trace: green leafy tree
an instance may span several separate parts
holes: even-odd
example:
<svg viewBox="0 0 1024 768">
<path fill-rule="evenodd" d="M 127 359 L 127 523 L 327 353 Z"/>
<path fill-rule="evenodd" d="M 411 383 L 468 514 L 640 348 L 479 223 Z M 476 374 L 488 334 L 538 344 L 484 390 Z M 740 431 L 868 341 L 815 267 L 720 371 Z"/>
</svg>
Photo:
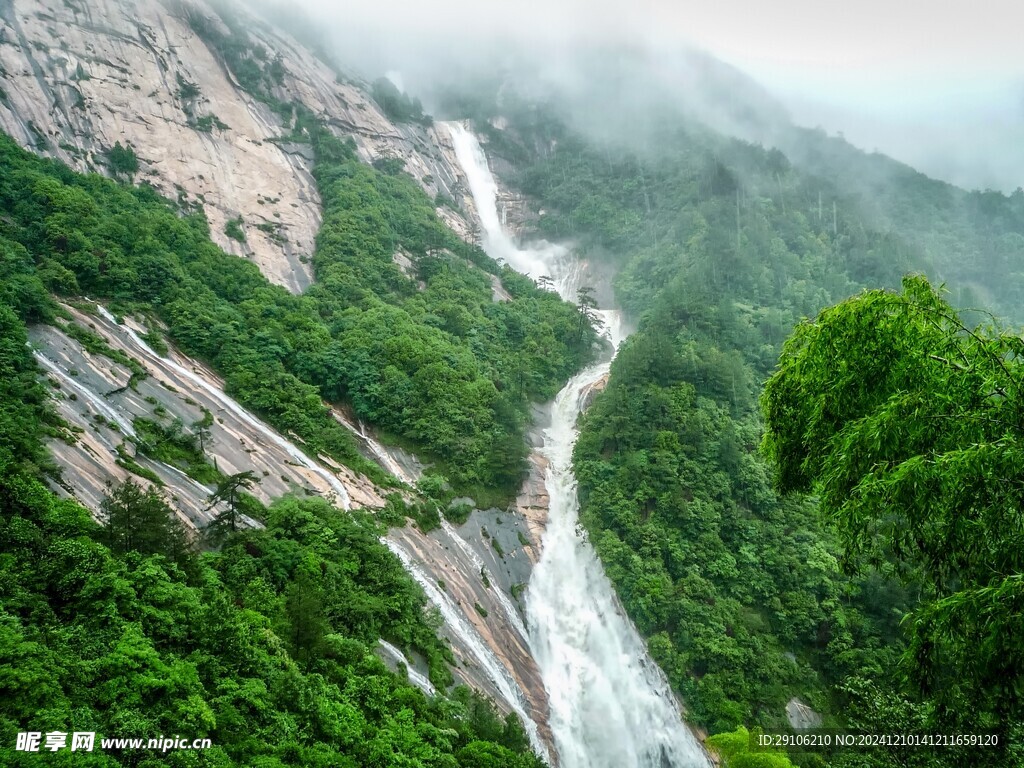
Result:
<svg viewBox="0 0 1024 768">
<path fill-rule="evenodd" d="M 582 343 L 585 331 L 591 329 L 598 322 L 599 316 L 597 312 L 597 302 L 593 295 L 594 289 L 588 286 L 581 286 L 577 292 L 577 309 L 579 317 L 579 323 L 577 335 L 577 342 Z"/>
<path fill-rule="evenodd" d="M 326 616 L 320 585 L 307 568 L 300 566 L 297 574 L 286 590 L 285 605 L 285 613 L 289 626 L 287 635 L 291 645 L 293 656 L 301 663 L 307 665 L 322 655 L 329 626 Z"/>
<path fill-rule="evenodd" d="M 139 171 L 139 164 L 137 156 L 133 148 L 129 145 L 122 145 L 119 141 L 107 151 L 108 162 L 111 172 L 116 176 L 125 176 L 130 179 Z"/>
<path fill-rule="evenodd" d="M 372 95 L 374 99 L 388 117 L 397 122 L 420 122 L 428 125 L 432 122 L 431 118 L 423 113 L 422 103 L 416 98 L 411 98 L 399 90 L 389 78 L 379 78 L 372 83 Z"/>
<path fill-rule="evenodd" d="M 869 291 L 823 312 L 800 326 L 786 345 L 778 370 L 768 382 L 762 400 L 766 422 L 764 449 L 778 469 L 778 484 L 785 491 L 812 491 L 820 495 L 822 512 L 837 524 L 850 564 L 894 562 L 903 576 L 921 585 L 924 599 L 905 622 L 911 636 L 905 667 L 922 694 L 941 703 L 944 714 L 983 727 L 1005 729 L 1023 715 L 1020 682 L 1023 678 L 1024 537 L 1021 533 L 1020 511 L 1024 505 L 1024 357 L 1024 339 L 991 325 L 970 328 L 922 277 L 908 277 L 901 292 Z"/>
<path fill-rule="evenodd" d="M 745 727 L 741 726 L 732 732 L 722 733 L 710 737 L 705 741 L 709 747 L 720 759 L 722 768 L 792 768 L 793 765 L 786 755 L 776 750 L 758 747 L 756 743 L 757 735 L 750 733 Z"/>
<path fill-rule="evenodd" d="M 10 306 L 0 302 L 0 467 L 20 466 L 37 467 L 47 462 L 46 452 L 40 444 L 39 432 L 52 418 L 47 408 L 46 392 L 37 380 L 39 371 L 30 351 L 24 323 Z"/>
<path fill-rule="evenodd" d="M 225 223 L 224 231 L 227 236 L 233 240 L 242 243 L 246 243 L 246 237 L 244 227 L 244 222 L 243 217 L 239 216 L 228 220 Z"/>
</svg>

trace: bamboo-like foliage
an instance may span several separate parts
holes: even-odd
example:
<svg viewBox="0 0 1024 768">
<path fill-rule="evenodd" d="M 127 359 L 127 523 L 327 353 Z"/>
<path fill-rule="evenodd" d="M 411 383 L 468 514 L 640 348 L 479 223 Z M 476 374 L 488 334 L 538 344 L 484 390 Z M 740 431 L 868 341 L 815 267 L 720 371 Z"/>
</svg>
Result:
<svg viewBox="0 0 1024 768">
<path fill-rule="evenodd" d="M 849 565 L 893 560 L 906 578 L 921 583 L 926 598 L 906 621 L 912 639 L 905 660 L 915 682 L 942 703 L 974 706 L 995 725 L 1021 712 L 1024 624 L 1022 619 L 1024 554 L 1024 408 L 1021 398 L 1023 340 L 992 323 L 970 328 L 923 277 L 906 277 L 902 292 L 868 291 L 822 312 L 815 320 L 803 323 L 786 345 L 777 371 L 768 382 L 761 402 L 767 425 L 763 448 L 778 470 L 777 481 L 783 491 L 813 491 L 820 496 L 822 510 L 840 529 Z"/>
</svg>

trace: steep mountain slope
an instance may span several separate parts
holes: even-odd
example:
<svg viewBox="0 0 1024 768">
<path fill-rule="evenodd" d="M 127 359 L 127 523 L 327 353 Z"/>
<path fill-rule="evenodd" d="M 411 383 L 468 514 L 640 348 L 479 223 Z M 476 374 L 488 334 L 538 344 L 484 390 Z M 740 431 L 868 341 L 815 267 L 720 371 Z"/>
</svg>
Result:
<svg viewBox="0 0 1024 768">
<path fill-rule="evenodd" d="M 167 196 L 203 208 L 215 242 L 229 252 L 251 258 L 271 281 L 298 293 L 312 281 L 311 259 L 320 222 L 319 196 L 311 174 L 313 157 L 307 145 L 290 140 L 291 122 L 250 90 L 228 63 L 242 63 L 264 76 L 268 92 L 301 104 L 343 134 L 354 137 L 365 160 L 399 156 L 432 197 L 440 191 L 452 197 L 453 166 L 433 128 L 394 124 L 355 86 L 345 82 L 323 62 L 293 40 L 258 23 L 233 6 L 214 7 L 204 2 L 163 2 L 159 0 L 50 3 L 39 0 L 15 0 L 0 7 L 0 127 L 24 146 L 57 158 L 79 170 L 108 170 L 152 185 Z M 108 153 L 118 144 L 131 150 L 138 161 L 122 168 Z M 465 235 L 471 231 L 458 215 L 445 208 L 444 216 Z M 244 39 L 224 19 L 235 25 L 246 24 Z M 240 219 L 237 231 L 228 223 Z"/>
<path fill-rule="evenodd" d="M 582 251 L 616 269 L 615 296 L 641 323 L 612 366 L 608 385 L 584 418 L 574 457 L 584 525 L 632 619 L 696 720 L 717 732 L 752 725 L 771 730 L 812 725 L 804 701 L 810 701 L 830 725 L 882 730 L 893 725 L 958 729 L 993 721 L 971 705 L 949 708 L 947 701 L 983 699 L 984 682 L 966 666 L 941 692 L 904 684 L 917 668 L 900 621 L 920 606 L 927 612 L 928 580 L 882 559 L 846 557 L 835 531 L 817 513 L 814 497 L 778 495 L 758 447 L 761 431 L 756 395 L 777 361 L 782 343 L 795 323 L 866 287 L 897 285 L 904 272 L 918 270 L 947 279 L 954 299 L 977 307 L 974 296 L 1019 318 L 1024 221 L 1021 195 L 967 193 L 836 141 L 792 130 L 793 155 L 719 135 L 670 105 L 650 116 L 642 138 L 578 125 L 556 97 L 541 105 L 515 96 L 511 85 L 498 96 L 470 98 L 455 115 L 474 115 L 493 152 L 505 155 L 507 179 L 544 211 L 537 228 L 549 238 L 572 238 Z M 1010 764 L 1004 752 L 956 754 L 924 749 L 889 755 L 837 751 L 828 755 L 830 765 L 893 765 Z M 1021 724 L 1011 719 L 1000 724 L 1000 738 L 1016 738 Z M 873 329 L 862 324 L 856 330 L 869 348 Z M 618 103 L 604 105 L 614 121 Z"/>
<path fill-rule="evenodd" d="M 66 306 L 73 335 L 84 338 L 93 351 L 55 326 L 35 326 L 30 333 L 30 341 L 39 349 L 38 358 L 54 390 L 60 413 L 78 438 L 67 442 L 55 438 L 49 445 L 61 469 L 62 486 L 89 508 L 98 510 L 110 482 L 120 483 L 134 474 L 123 466 L 130 461 L 155 472 L 161 484 L 169 488 L 179 508 L 198 529 L 209 521 L 210 475 L 186 461 L 160 461 L 161 447 L 174 441 L 165 431 L 177 429 L 191 438 L 206 413 L 210 413 L 201 448 L 215 458 L 218 470 L 228 475 L 252 470 L 259 478 L 252 493 L 264 504 L 290 492 L 319 496 L 341 507 L 383 508 L 385 493 L 367 478 L 335 463 L 331 472 L 310 459 L 223 393 L 223 383 L 210 369 L 173 351 L 165 358 L 155 353 L 129 326 L 119 325 L 102 308 L 85 306 L 91 314 Z"/>
<path fill-rule="evenodd" d="M 396 484 L 356 452 L 342 414 L 326 407 L 313 389 L 286 375 L 267 382 L 268 370 L 259 367 L 260 376 L 215 358 L 234 380 L 235 391 L 264 392 L 257 404 L 266 409 L 272 393 L 275 418 L 300 416 L 296 426 L 317 444 L 278 435 L 224 392 L 222 383 L 205 367 L 170 347 L 159 354 L 150 347 L 164 344 L 152 316 L 120 325 L 103 309 L 84 299 L 79 308 L 52 306 L 42 282 L 60 274 L 72 284 L 90 279 L 82 261 L 68 260 L 78 273 L 57 265 L 68 256 L 62 243 L 90 238 L 99 251 L 130 250 L 137 266 L 173 257 L 169 246 L 201 261 L 189 264 L 166 263 L 154 272 L 175 275 L 164 290 L 200 289 L 203 257 L 219 261 L 220 273 L 237 265 L 243 280 L 227 280 L 231 292 L 252 279 L 263 293 L 247 296 L 252 309 L 268 298 L 289 296 L 281 289 L 270 289 L 252 266 L 217 251 L 189 221 L 177 218 L 164 202 L 96 178 L 81 178 L 58 166 L 29 157 L 4 138 L 4 221 L 1 241 L 3 311 L 11 322 L 5 327 L 4 348 L 18 356 L 16 371 L 40 413 L 21 415 L 20 394 L 4 394 L 0 428 L 29 441 L 17 449 L 35 488 L 36 474 L 45 473 L 57 487 L 87 504 L 102 520 L 106 515 L 105 498 L 116 491 L 105 484 L 128 478 L 153 488 L 180 514 L 200 526 L 224 506 L 211 508 L 211 496 L 227 472 L 251 472 L 254 502 L 242 505 L 243 513 L 266 520 L 277 509 L 315 511 L 315 515 L 328 514 L 327 504 L 303 504 L 304 495 L 318 495 L 344 508 L 354 505 L 382 506 L 379 521 L 404 526 L 407 513 L 417 517 L 425 530 L 438 502 L 408 492 L 386 494 L 339 463 L 361 467 L 387 486 Z M 489 582 L 478 554 L 449 526 L 429 537 L 420 529 L 395 528 L 385 544 L 395 553 L 383 559 L 389 569 L 405 563 L 446 619 L 442 632 L 451 639 L 457 668 L 451 672 L 436 653 L 430 660 L 431 678 L 446 683 L 453 678 L 493 695 L 506 710 L 522 715 L 535 750 L 544 751 L 544 692 L 516 627 L 521 623 L 499 581 Z M 259 502 L 287 491 L 299 497 L 299 508 L 275 505 L 269 513 Z M 73 535 L 103 536 L 74 504 L 66 506 L 79 521 Z M 187 310 L 232 306 L 212 291 L 203 299 L 180 305 Z M 33 368 L 21 322 L 41 323 L 32 328 L 39 368 Z M 5 502 L 16 516 L 37 514 L 5 490 Z M 49 457 L 32 442 L 43 435 L 43 422 L 52 424 Z M 20 483 L 19 464 L 3 464 L 4 483 Z M 391 639 L 397 628 L 385 621 L 372 631 Z M 246 357 L 246 344 L 239 336 L 226 349 Z M 364 435 L 366 453 L 380 457 L 382 448 Z M 362 598 L 338 596 L 346 614 Z M 39 490 L 32 492 L 47 509 L 57 501 Z M 438 629 L 421 605 L 411 614 Z M 80 206 L 73 223 L 60 209 L 69 204 Z M 491 282 L 481 279 L 480 291 L 491 305 Z M 273 601 L 257 601 L 274 621 Z M 115 280 L 122 280 L 134 269 L 120 266 Z M 33 374 L 49 386 L 41 389 L 30 384 Z M 41 629 L 26 618 L 29 638 Z M 236 306 L 231 324 L 245 323 Z M 376 531 L 376 525 L 358 517 L 361 526 Z M 111 291 L 101 282 L 93 285 L 104 295 Z M 51 398 L 57 402 L 55 414 L 44 403 Z M 121 217 L 136 224 L 130 234 Z M 116 246 L 110 235 L 129 238 Z M 298 578 L 290 565 L 286 579 Z"/>
<path fill-rule="evenodd" d="M 67 3 L 58 9 L 24 1 L 0 4 L 0 123 L 22 147 L 141 186 L 121 186 L 31 157 L 0 136 L 0 363 L 35 409 L 31 430 L 13 396 L 0 425 L 29 461 L 1 459 L 3 502 L 18 521 L 0 531 L 22 581 L 3 593 L 8 647 L 76 659 L 61 670 L 61 700 L 104 710 L 73 682 L 92 661 L 81 589 L 33 562 L 105 537 L 78 505 L 51 497 L 38 480 L 103 519 L 110 484 L 131 480 L 159 493 L 197 529 L 230 504 L 210 505 L 224 476 L 252 473 L 250 492 L 237 504 L 252 525 L 181 576 L 155 552 L 106 552 L 69 559 L 82 580 L 120 579 L 142 596 L 111 608 L 101 642 L 110 644 L 143 613 L 143 647 L 174 664 L 190 643 L 164 628 L 179 623 L 198 634 L 258 634 L 264 645 L 237 654 L 262 675 L 242 674 L 229 659 L 180 671 L 197 727 L 218 728 L 238 762 L 255 755 L 304 765 L 342 749 L 357 764 L 388 763 L 393 736 L 414 719 L 417 733 L 405 745 L 426 763 L 527 765 L 553 743 L 544 681 L 531 654 L 518 600 L 536 560 L 546 512 L 538 457 L 523 488 L 525 437 L 538 409 L 596 352 L 586 292 L 575 308 L 488 257 L 474 242 L 474 210 L 444 126 L 404 110 L 386 110 L 299 43 L 226 5 L 202 2 Z M 842 569 L 836 540 L 808 498 L 779 498 L 755 449 L 761 432 L 755 396 L 792 324 L 864 286 L 893 284 L 905 269 L 925 269 L 1006 307 L 1018 300 L 1024 259 L 1020 197 L 967 195 L 793 128 L 744 77 L 697 56 L 685 65 L 680 82 L 694 100 L 678 109 L 672 88 L 640 89 L 648 65 L 606 71 L 578 101 L 539 105 L 508 91 L 455 114 L 472 118 L 510 186 L 497 199 L 516 229 L 572 241 L 614 279 L 615 296 L 639 321 L 639 329 L 594 392 L 574 458 L 583 523 L 628 613 L 695 722 L 715 732 L 746 725 L 804 728 L 824 714 L 829 725 L 886 724 L 881 696 L 906 720 L 933 716 L 928 701 L 900 686 L 901 617 L 915 604 L 921 583 L 898 584 L 890 566 L 852 576 Z M 370 648 L 408 667 L 423 689 L 461 680 L 485 692 L 524 724 L 472 716 L 473 702 L 440 713 L 367 659 Z M 247 743 L 245 705 L 264 713 L 265 648 L 279 648 L 292 683 L 272 686 L 273 707 L 284 713 Z M 177 599 L 171 621 L 145 601 L 149 576 Z M 182 620 L 203 590 L 211 604 L 234 606 L 198 625 Z M 773 133 L 785 153 L 729 139 L 714 127 L 756 138 Z M 246 677 L 244 706 L 223 677 Z M 321 710 L 293 709 L 296 687 Z M 316 724 L 291 741 L 294 720 Z M 150 726 L 166 724 L 140 703 Z M 18 698 L 19 717 L 37 702 Z M 216 719 L 199 705 L 215 699 Z"/>
<path fill-rule="evenodd" d="M 65 430 L 48 441 L 50 453 L 59 468 L 59 479 L 50 486 L 97 513 L 113 485 L 129 480 L 160 489 L 187 525 L 201 530 L 217 512 L 208 503 L 216 473 L 254 472 L 253 497 L 267 506 L 284 495 L 319 498 L 345 509 L 383 510 L 395 488 L 384 487 L 321 454 L 318 462 L 302 452 L 301 444 L 283 437 L 225 394 L 223 381 L 207 367 L 170 348 L 166 357 L 155 353 L 138 334 L 146 331 L 127 318 L 122 326 L 99 306 L 86 304 L 80 309 L 65 305 L 67 333 L 57 325 L 35 325 L 28 333 Z M 528 650 L 517 631 L 518 617 L 507 616 L 498 591 L 510 587 L 502 572 L 526 556 L 505 527 L 492 518 L 488 523 L 494 536 L 502 535 L 508 551 L 499 561 L 487 545 L 474 554 L 452 526 L 426 534 L 414 526 L 392 528 L 387 539 L 417 568 L 444 581 L 453 606 L 464 605 L 463 619 L 473 628 L 467 633 L 443 626 L 441 633 L 453 643 L 456 679 L 487 693 L 507 709 L 508 702 L 471 644 L 476 633 L 528 700 L 528 712 L 546 734 L 543 688 Z M 188 460 L 186 452 L 169 450 L 196 442 L 197 425 L 210 413 L 201 448 Z M 388 456 L 384 449 L 369 436 L 362 447 L 368 457 Z M 485 587 L 480 571 L 487 567 L 493 587 Z M 479 605 L 493 618 L 486 622 L 471 606 Z"/>
<path fill-rule="evenodd" d="M 422 532 L 438 522 L 437 508 L 457 501 L 442 477 L 431 479 L 432 499 L 403 486 L 376 465 L 414 482 L 402 469 L 419 463 L 378 443 L 372 427 L 381 423 L 436 465 L 444 438 L 454 472 L 479 471 L 480 501 L 510 499 L 518 483 L 527 401 L 557 386 L 573 366 L 565 341 L 586 355 L 592 336 L 577 329 L 576 311 L 489 260 L 472 245 L 472 201 L 462 193 L 446 130 L 388 120 L 357 84 L 347 83 L 303 46 L 226 6 L 145 1 L 134 5 L 9 3 L 0 8 L 0 123 L 21 145 L 85 171 L 97 171 L 143 185 L 141 192 L 121 194 L 105 183 L 25 161 L 5 142 L 5 215 L 0 226 L 5 278 L 13 285 L 37 269 L 45 288 L 72 299 L 55 312 L 26 313 L 39 369 L 62 425 L 50 438 L 50 487 L 81 502 L 98 517 L 112 486 L 129 479 L 156 488 L 191 526 L 203 527 L 217 511 L 208 500 L 225 474 L 254 473 L 252 516 L 284 493 L 320 497 L 346 508 L 371 508 L 392 525 L 417 516 L 421 527 L 394 528 L 387 542 L 422 580 L 434 603 L 452 615 L 441 631 L 452 643 L 455 679 L 490 694 L 503 710 L 522 713 L 538 750 L 548 738 L 543 686 L 518 629 L 511 589 L 528 579 L 531 532 L 517 514 L 475 511 L 465 527 Z M 509 468 L 499 488 L 460 454 L 471 438 Z M 455 395 L 418 371 L 430 369 L 442 379 L 451 366 L 459 367 Z M 479 531 L 484 524 L 506 544 L 500 559 Z M 435 197 L 462 201 L 467 214 L 434 203 Z M 358 226 L 359 250 L 339 246 Z M 233 261 L 211 247 L 208 238 L 249 263 Z M 148 191 L 150 187 L 172 199 L 167 205 Z"/>
</svg>

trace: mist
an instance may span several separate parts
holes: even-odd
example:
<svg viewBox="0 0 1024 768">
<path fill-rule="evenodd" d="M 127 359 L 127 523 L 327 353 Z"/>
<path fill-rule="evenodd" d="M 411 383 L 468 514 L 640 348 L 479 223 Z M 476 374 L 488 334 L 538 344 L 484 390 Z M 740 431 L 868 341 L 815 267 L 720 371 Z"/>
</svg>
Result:
<svg viewBox="0 0 1024 768">
<path fill-rule="evenodd" d="M 1016 10 L 1011 2 L 894 6 L 877 0 L 842 6 L 805 0 L 784 0 L 768 5 L 736 0 L 714 3 L 613 0 L 527 0 L 503 5 L 457 0 L 423 4 L 402 0 L 337 4 L 322 0 L 300 0 L 287 8 L 301 7 L 320 34 L 326 50 L 343 69 L 370 80 L 386 74 L 430 107 L 434 87 L 498 72 L 522 72 L 520 87 L 556 89 L 575 104 L 580 120 L 593 119 L 604 91 L 609 114 L 643 124 L 644 92 L 652 99 L 677 98 L 711 126 L 749 140 L 764 140 L 771 131 L 736 120 L 737 110 L 752 99 L 759 123 L 783 120 L 841 135 L 860 149 L 883 152 L 932 176 L 966 187 L 1011 192 L 1024 183 L 1024 61 L 1012 22 Z M 729 66 L 708 66 L 707 54 Z M 620 62 L 632 75 L 614 72 Z"/>
</svg>

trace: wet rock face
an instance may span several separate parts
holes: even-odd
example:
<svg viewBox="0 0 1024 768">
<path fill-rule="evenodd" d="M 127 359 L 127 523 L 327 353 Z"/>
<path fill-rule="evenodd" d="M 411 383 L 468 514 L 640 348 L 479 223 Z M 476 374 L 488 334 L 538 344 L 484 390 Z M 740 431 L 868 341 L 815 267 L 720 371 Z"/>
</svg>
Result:
<svg viewBox="0 0 1024 768">
<path fill-rule="evenodd" d="M 813 710 L 799 698 L 795 697 L 787 703 L 785 713 L 790 726 L 796 731 L 803 731 L 818 728 L 822 725 L 822 719 L 821 715 Z"/>
<path fill-rule="evenodd" d="M 164 195 L 205 211 L 213 240 L 226 250 L 252 260 L 270 280 L 298 293 L 312 283 L 310 262 L 321 217 L 319 196 L 312 175 L 312 150 L 307 144 L 278 140 L 290 132 L 278 115 L 241 88 L 218 56 L 193 29 L 189 18 L 200 17 L 222 26 L 216 13 L 202 0 L 165 4 L 157 0 L 68 0 L 59 4 L 43 0 L 11 0 L 0 4 L 0 127 L 24 146 L 59 159 L 80 171 L 112 172 L 107 152 L 118 143 L 134 152 L 139 169 L 120 175 L 151 184 Z M 302 102 L 341 135 L 352 135 L 364 160 L 398 156 L 430 196 L 456 197 L 453 166 L 433 127 L 392 124 L 355 85 L 339 82 L 336 72 L 295 41 L 256 22 L 246 23 L 253 40 L 283 62 L 277 98 Z M 460 214 L 445 206 L 438 211 L 455 230 L 470 238 L 470 229 Z"/>
<path fill-rule="evenodd" d="M 188 432 L 207 410 L 214 416 L 204 445 L 207 456 L 225 474 L 251 470 L 260 479 L 251 492 L 265 504 L 287 493 L 315 494 L 337 502 L 335 489 L 321 474 L 301 465 L 272 438 L 270 428 L 238 407 L 228 407 L 221 380 L 198 363 L 171 351 L 171 357 L 164 359 L 134 342 L 124 328 L 104 317 L 65 307 L 77 324 L 100 336 L 111 347 L 122 352 L 144 369 L 148 376 L 128 387 L 132 372 L 126 366 L 100 354 L 90 354 L 80 343 L 57 328 L 43 325 L 31 329 L 30 336 L 60 416 L 75 430 L 75 441 L 51 440 L 51 452 L 62 472 L 61 492 L 72 494 L 96 513 L 110 483 L 118 483 L 129 477 L 147 485 L 125 467 L 124 454 L 160 479 L 169 500 L 194 527 L 204 526 L 212 514 L 207 508 L 207 498 L 213 488 L 196 481 L 177 468 L 139 454 L 132 439 L 136 417 L 171 425 L 177 419 Z M 365 477 L 337 465 L 331 468 L 346 491 L 353 507 L 382 508 L 385 494 Z M 202 388 L 171 365 L 173 360 L 210 386 Z"/>
<path fill-rule="evenodd" d="M 101 354 L 91 354 L 70 334 L 54 326 L 35 326 L 29 334 L 57 412 L 70 428 L 69 440 L 52 439 L 49 447 L 62 475 L 54 490 L 74 497 L 98 515 L 108 484 L 131 478 L 146 487 L 152 482 L 138 475 L 138 468 L 159 478 L 164 495 L 188 525 L 201 529 L 212 517 L 207 500 L 213 488 L 196 481 L 176 467 L 148 457 L 137 449 L 135 419 L 142 418 L 170 425 L 177 419 L 188 433 L 208 410 L 213 417 L 204 446 L 207 457 L 225 474 L 251 470 L 259 480 L 251 492 L 266 504 L 286 493 L 317 495 L 339 503 L 334 488 L 323 475 L 299 464 L 264 423 L 231 402 L 223 392 L 223 381 L 200 363 L 171 350 L 165 359 L 130 335 L 143 330 L 128 317 L 123 326 L 104 314 L 64 306 L 75 324 L 99 336 L 111 349 L 123 354 L 145 371 L 145 378 L 133 380 L 129 365 Z M 452 599 L 455 607 L 523 695 L 523 704 L 547 745 L 551 743 L 544 686 L 527 644 L 520 601 L 531 567 L 521 516 L 514 510 L 477 510 L 459 530 L 449 526 L 424 534 L 412 525 L 392 529 L 387 538 L 402 545 L 419 568 Z M 334 415 L 362 441 L 366 455 L 407 482 L 415 482 L 423 467 L 412 455 L 379 444 L 371 431 L 337 408 Z M 455 671 L 458 680 L 490 695 L 508 712 L 508 706 L 471 643 L 449 626 L 441 630 L 451 641 L 458 662 Z M 343 486 L 352 507 L 381 508 L 388 493 L 364 477 L 321 456 L 322 469 L 332 473 Z M 125 457 L 138 466 L 129 469 Z"/>
<path fill-rule="evenodd" d="M 314 279 L 309 264 L 321 219 L 320 200 L 311 174 L 313 158 L 309 144 L 277 140 L 291 131 L 270 108 L 245 91 L 188 22 L 192 12 L 217 22 L 217 14 L 204 1 L 118 0 L 0 0 L 0 128 L 34 151 L 60 159 L 77 170 L 111 173 L 109 152 L 117 143 L 133 152 L 139 167 L 120 176 L 149 184 L 184 207 L 204 209 L 214 241 L 228 251 L 253 261 L 267 278 L 293 292 L 302 292 Z M 107 317 L 67 307 L 73 319 L 143 367 L 148 376 L 129 387 L 130 368 L 104 356 L 91 354 L 69 335 L 54 327 L 33 327 L 30 336 L 60 415 L 73 429 L 75 439 L 51 441 L 52 454 L 63 475 L 58 488 L 97 513 L 108 486 L 131 477 L 146 486 L 124 457 L 159 479 L 167 497 L 192 526 L 201 527 L 212 517 L 206 501 L 211 489 L 172 466 L 139 454 L 131 437 L 135 418 L 194 425 L 208 411 L 214 415 L 205 451 L 223 473 L 251 470 L 260 478 L 252 493 L 266 503 L 290 491 L 336 499 L 335 489 L 321 474 L 298 464 L 257 419 L 243 417 L 225 403 L 222 381 L 203 365 L 170 350 L 170 359 L 210 386 L 203 387 L 133 339 L 126 329 Z M 391 532 L 435 583 L 440 583 L 522 693 L 526 710 L 550 746 L 546 695 L 522 625 L 521 596 L 537 554 L 547 509 L 543 459 L 534 453 L 532 474 L 515 509 L 476 511 L 461 529 L 423 533 L 410 526 Z M 302 102 L 339 135 L 352 137 L 364 162 L 397 157 L 432 199 L 442 220 L 467 242 L 475 239 L 475 209 L 466 192 L 449 133 L 440 126 L 391 123 L 362 90 L 288 36 L 252 23 L 249 35 L 283 63 L 277 98 Z M 338 408 L 334 415 L 357 435 L 365 454 L 406 483 L 414 484 L 424 468 L 412 455 L 379 445 L 371 431 Z M 344 487 L 352 507 L 382 508 L 386 492 L 362 476 L 322 458 L 321 463 Z M 493 681 L 468 645 L 446 628 L 460 662 L 456 673 L 462 681 L 500 698 Z M 494 301 L 509 299 L 498 277 L 492 279 Z"/>
<path fill-rule="evenodd" d="M 539 216 L 530 200 L 501 180 L 512 177 L 516 170 L 505 161 L 491 153 L 487 156 L 492 164 L 498 186 L 496 204 L 503 227 L 517 242 L 536 232 Z"/>
<path fill-rule="evenodd" d="M 418 569 L 430 578 L 462 619 L 462 623 L 479 638 L 502 676 L 522 692 L 521 706 L 537 727 L 539 737 L 549 750 L 553 750 L 553 739 L 548 722 L 548 703 L 543 681 L 530 649 L 520 600 L 525 583 L 514 580 L 528 577 L 531 566 L 516 534 L 518 527 L 514 513 L 496 510 L 474 510 L 468 521 L 458 528 L 447 524 L 426 534 L 411 524 L 390 530 L 387 537 L 403 549 Z M 454 671 L 458 681 L 482 691 L 492 698 L 502 711 L 512 711 L 491 671 L 456 626 L 448 622 L 440 631 L 450 640 L 457 661 Z"/>
</svg>

